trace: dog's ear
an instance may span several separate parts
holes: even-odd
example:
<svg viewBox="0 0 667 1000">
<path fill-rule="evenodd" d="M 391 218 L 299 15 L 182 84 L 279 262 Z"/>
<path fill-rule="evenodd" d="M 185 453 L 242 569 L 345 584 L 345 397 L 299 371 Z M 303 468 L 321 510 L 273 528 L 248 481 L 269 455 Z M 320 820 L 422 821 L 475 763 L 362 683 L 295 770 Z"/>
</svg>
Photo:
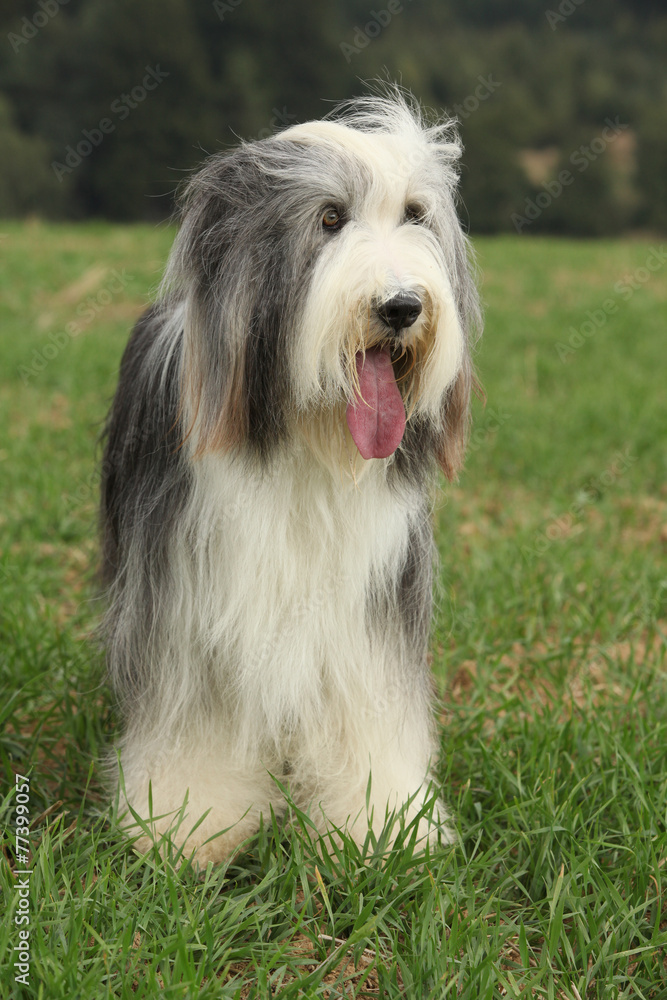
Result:
<svg viewBox="0 0 667 1000">
<path fill-rule="evenodd" d="M 454 480 L 462 467 L 471 424 L 470 406 L 472 393 L 484 400 L 483 389 L 475 374 L 472 356 L 473 348 L 482 331 L 482 315 L 477 288 L 475 259 L 472 249 L 452 211 L 450 232 L 453 236 L 452 244 L 453 252 L 450 262 L 450 271 L 460 331 L 463 341 L 463 355 L 460 370 L 445 394 L 442 405 L 436 454 L 441 469 L 450 481 Z"/>
<path fill-rule="evenodd" d="M 232 305 L 237 296 L 234 270 L 238 255 L 236 251 L 235 222 L 243 211 L 244 187 L 241 178 L 245 158 L 242 149 L 213 156 L 189 179 L 179 196 L 180 227 L 174 243 L 163 282 L 163 295 L 175 295 L 183 304 L 183 345 L 181 371 L 181 409 L 185 440 L 190 439 L 196 455 L 214 449 L 226 449 L 243 441 L 247 432 L 247 417 L 244 411 L 243 375 L 243 338 L 234 330 L 238 316 Z"/>
<path fill-rule="evenodd" d="M 288 246 L 284 217 L 287 212 L 279 178 L 293 171 L 294 151 L 274 139 L 244 145 L 232 153 L 212 157 L 190 182 L 183 198 L 183 219 L 170 267 L 180 277 L 185 305 L 183 364 L 184 407 L 195 456 L 248 444 L 256 451 L 264 454 L 285 436 L 290 395 L 287 333 L 300 290 L 294 279 L 294 255 Z"/>
<path fill-rule="evenodd" d="M 440 467 L 449 481 L 455 480 L 463 464 L 471 424 L 470 405 L 472 392 L 483 399 L 483 390 L 475 375 L 470 358 L 466 357 L 463 367 L 445 395 L 442 407 L 441 424 L 436 447 L 436 456 Z"/>
<path fill-rule="evenodd" d="M 281 320 L 285 310 L 279 294 L 261 295 L 266 286 L 283 287 L 278 279 L 280 238 L 273 213 L 265 209 L 270 203 L 271 187 L 264 168 L 271 154 L 269 143 L 252 143 L 227 154 L 214 156 L 192 177 L 181 199 L 182 222 L 169 265 L 170 280 L 180 285 L 185 304 L 182 372 L 185 432 L 197 457 L 209 451 L 227 451 L 251 441 L 260 450 L 279 435 L 285 400 L 278 398 L 284 381 L 279 377 L 285 364 Z"/>
</svg>

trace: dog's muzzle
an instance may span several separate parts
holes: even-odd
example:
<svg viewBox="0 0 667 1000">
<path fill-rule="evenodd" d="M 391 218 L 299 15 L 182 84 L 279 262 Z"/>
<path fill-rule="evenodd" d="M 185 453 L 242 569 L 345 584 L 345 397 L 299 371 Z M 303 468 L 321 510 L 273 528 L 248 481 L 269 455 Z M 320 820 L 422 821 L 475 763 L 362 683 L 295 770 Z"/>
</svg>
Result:
<svg viewBox="0 0 667 1000">
<path fill-rule="evenodd" d="M 381 320 L 396 333 L 411 326 L 415 323 L 422 311 L 422 304 L 417 295 L 411 292 L 400 292 L 376 307 L 376 311 Z"/>
</svg>

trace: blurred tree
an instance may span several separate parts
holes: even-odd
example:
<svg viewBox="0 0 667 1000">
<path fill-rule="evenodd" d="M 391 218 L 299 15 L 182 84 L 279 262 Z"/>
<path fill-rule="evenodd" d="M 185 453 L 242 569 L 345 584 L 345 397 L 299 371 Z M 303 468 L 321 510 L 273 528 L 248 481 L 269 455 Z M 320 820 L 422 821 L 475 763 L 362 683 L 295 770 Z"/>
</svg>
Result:
<svg viewBox="0 0 667 1000">
<path fill-rule="evenodd" d="M 461 196 L 469 221 L 469 228 L 474 232 L 488 232 L 511 229 L 511 216 L 522 204 L 529 189 L 525 176 L 518 163 L 515 144 L 511 140 L 504 116 L 498 114 L 493 106 L 482 106 L 462 124 L 462 136 L 465 148 L 461 181 Z"/>
<path fill-rule="evenodd" d="M 638 134 L 638 185 L 641 199 L 640 222 L 667 233 L 667 117 L 664 103 L 652 103 L 644 112 L 640 120 Z"/>
<path fill-rule="evenodd" d="M 569 156 L 578 131 L 591 136 L 606 117 L 619 119 L 640 131 L 641 186 L 646 190 L 640 221 L 646 225 L 664 225 L 662 110 L 667 100 L 667 17 L 658 0 L 595 0 L 565 5 L 556 0 L 547 7 L 536 0 L 402 0 L 398 7 L 355 0 L 320 6 L 298 0 L 287 6 L 262 0 L 77 0 L 0 0 L 0 28 L 7 42 L 0 66 L 0 91 L 8 98 L 13 114 L 11 129 L 25 142 L 35 138 L 31 155 L 57 179 L 57 208 L 75 216 L 94 214 L 118 218 L 162 217 L 170 213 L 173 188 L 202 157 L 238 140 L 265 136 L 296 121 L 319 116 L 334 102 L 364 91 L 363 80 L 383 76 L 411 87 L 427 107 L 458 115 L 466 147 L 462 185 L 474 229 L 506 228 L 508 217 L 530 194 L 522 168 L 527 152 L 550 148 Z M 635 163 L 619 165 L 611 158 L 581 177 L 585 203 L 570 211 L 580 195 L 565 195 L 531 227 L 590 232 L 629 221 L 638 196 Z M 46 193 L 34 203 L 42 212 L 53 213 L 55 203 Z M 486 80 L 487 94 L 477 97 Z"/>
<path fill-rule="evenodd" d="M 0 160 L 0 217 L 13 217 L 45 212 L 56 217 L 63 215 L 66 207 L 66 192 L 58 183 L 48 166 L 49 145 L 42 138 L 27 136 L 15 127 L 8 101 L 0 95 L 0 149 L 2 153 Z"/>
<path fill-rule="evenodd" d="M 608 126 L 593 129 L 576 129 L 566 137 L 558 159 L 545 182 L 531 191 L 528 199 L 540 209 L 538 216 L 532 223 L 532 231 L 599 237 L 618 233 L 628 220 L 621 205 L 615 196 L 614 172 L 611 165 L 608 148 L 623 132 L 616 132 Z"/>
<path fill-rule="evenodd" d="M 163 216 L 171 209 L 171 194 L 185 171 L 202 159 L 202 150 L 212 145 L 220 127 L 214 104 L 214 87 L 187 0 L 118 0 L 111 6 L 103 0 L 90 0 L 79 19 L 76 49 L 69 47 L 70 72 L 66 85 L 69 100 L 78 110 L 76 127 L 68 133 L 66 144 L 80 154 L 80 141 L 85 145 L 89 133 L 99 133 L 89 142 L 94 148 L 73 168 L 77 198 L 90 211 L 116 218 Z"/>
</svg>

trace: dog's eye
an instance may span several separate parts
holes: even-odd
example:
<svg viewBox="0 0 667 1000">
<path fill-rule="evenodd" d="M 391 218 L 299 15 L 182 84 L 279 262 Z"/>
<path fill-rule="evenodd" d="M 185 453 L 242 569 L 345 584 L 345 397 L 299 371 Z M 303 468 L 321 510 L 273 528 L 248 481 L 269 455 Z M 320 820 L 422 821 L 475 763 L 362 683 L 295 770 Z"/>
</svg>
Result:
<svg viewBox="0 0 667 1000">
<path fill-rule="evenodd" d="M 342 217 L 340 212 L 334 207 L 330 206 L 324 212 L 322 216 L 322 224 L 325 229 L 332 230 L 337 230 L 341 228 L 342 224 Z"/>
<path fill-rule="evenodd" d="M 426 213 L 422 206 L 414 203 L 410 203 L 405 207 L 404 223 L 415 223 L 419 224 L 424 222 Z"/>
</svg>

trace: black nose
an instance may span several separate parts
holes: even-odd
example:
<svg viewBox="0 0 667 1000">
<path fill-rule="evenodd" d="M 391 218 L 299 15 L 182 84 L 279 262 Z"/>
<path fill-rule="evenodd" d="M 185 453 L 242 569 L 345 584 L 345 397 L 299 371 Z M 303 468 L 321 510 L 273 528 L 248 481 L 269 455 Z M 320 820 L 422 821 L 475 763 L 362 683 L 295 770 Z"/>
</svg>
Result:
<svg viewBox="0 0 667 1000">
<path fill-rule="evenodd" d="M 381 319 L 395 332 L 410 326 L 417 320 L 422 310 L 422 305 L 417 295 L 410 292 L 400 292 L 385 302 L 378 305 L 377 312 Z"/>
</svg>

